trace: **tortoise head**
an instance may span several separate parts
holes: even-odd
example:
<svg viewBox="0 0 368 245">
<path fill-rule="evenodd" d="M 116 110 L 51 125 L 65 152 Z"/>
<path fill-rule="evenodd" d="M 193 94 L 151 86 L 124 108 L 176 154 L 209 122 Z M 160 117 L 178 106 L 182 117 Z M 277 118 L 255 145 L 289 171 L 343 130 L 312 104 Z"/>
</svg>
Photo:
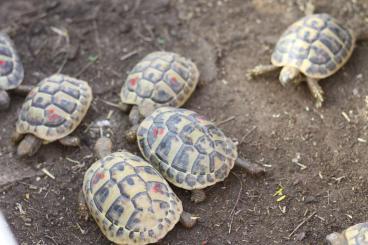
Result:
<svg viewBox="0 0 368 245">
<path fill-rule="evenodd" d="M 280 83 L 284 86 L 285 86 L 289 83 L 292 82 L 296 84 L 300 81 L 301 75 L 300 70 L 294 67 L 288 66 L 286 66 L 282 68 L 282 69 L 279 76 Z"/>
<path fill-rule="evenodd" d="M 17 156 L 20 157 L 32 156 L 38 151 L 42 144 L 42 140 L 36 137 L 31 134 L 27 134 L 24 138 L 19 144 L 17 150 Z"/>
</svg>

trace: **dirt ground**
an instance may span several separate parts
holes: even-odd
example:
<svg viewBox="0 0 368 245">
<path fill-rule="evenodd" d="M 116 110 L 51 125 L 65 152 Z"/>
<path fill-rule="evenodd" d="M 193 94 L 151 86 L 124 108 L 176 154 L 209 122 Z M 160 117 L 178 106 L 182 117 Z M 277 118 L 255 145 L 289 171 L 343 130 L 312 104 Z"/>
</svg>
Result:
<svg viewBox="0 0 368 245">
<path fill-rule="evenodd" d="M 139 155 L 137 146 L 124 144 L 123 131 L 128 128 L 127 116 L 102 101 L 119 102 L 118 95 L 127 73 L 137 61 L 151 51 L 160 50 L 176 51 L 191 58 L 198 64 L 204 84 L 198 88 L 185 107 L 201 113 L 218 122 L 226 133 L 239 141 L 239 150 L 244 157 L 265 166 L 267 173 L 265 177 L 253 178 L 236 168 L 224 182 L 207 189 L 208 199 L 204 203 L 196 205 L 190 202 L 190 193 L 174 187 L 187 210 L 200 216 L 199 224 L 189 231 L 178 224 L 159 244 L 324 244 L 324 237 L 333 231 L 340 231 L 351 225 L 368 219 L 367 191 L 368 159 L 366 152 L 368 139 L 365 98 L 368 94 L 366 83 L 368 78 L 368 43 L 358 43 L 350 61 L 336 74 L 321 83 L 326 93 L 326 101 L 323 108 L 316 110 L 306 85 L 283 88 L 277 80 L 277 74 L 249 81 L 245 77 L 246 70 L 260 63 L 268 63 L 273 46 L 284 29 L 304 14 L 301 8 L 303 1 L 269 0 L 154 0 L 111 0 L 107 1 L 89 0 L 44 1 L 40 0 L 0 0 L 0 28 L 10 30 L 26 69 L 25 84 L 35 84 L 43 78 L 58 71 L 90 81 L 95 97 L 88 115 L 74 134 L 81 136 L 83 143 L 79 149 L 64 147 L 57 143 L 44 146 L 35 157 L 24 159 L 14 157 L 15 147 L 9 142 L 23 98 L 14 96 L 10 110 L 0 113 L 1 136 L 0 141 L 0 205 L 21 244 L 111 244 L 103 236 L 93 220 L 83 221 L 78 217 L 78 196 L 84 172 L 95 159 L 92 150 L 96 135 L 88 127 L 99 119 L 105 119 L 112 109 L 114 150 L 125 148 Z M 328 12 L 352 27 L 368 25 L 368 0 L 315 1 L 316 12 Z M 286 198 L 280 201 L 274 194 L 281 187 Z M 50 178 L 42 172 L 46 168 L 56 179 Z M 68 32 L 69 42 L 61 34 Z M 292 232 L 305 219 L 304 225 Z"/>
</svg>

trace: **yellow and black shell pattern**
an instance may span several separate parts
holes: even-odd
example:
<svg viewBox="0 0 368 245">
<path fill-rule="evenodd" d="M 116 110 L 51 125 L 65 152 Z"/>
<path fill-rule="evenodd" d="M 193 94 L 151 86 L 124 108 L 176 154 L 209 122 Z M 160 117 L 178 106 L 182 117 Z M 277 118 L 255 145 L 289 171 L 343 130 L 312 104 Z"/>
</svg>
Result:
<svg viewBox="0 0 368 245">
<path fill-rule="evenodd" d="M 142 245 L 156 242 L 164 237 L 175 225 L 179 221 L 180 216 L 183 211 L 182 203 L 162 176 L 148 163 L 141 158 L 126 151 L 113 153 L 94 163 L 87 171 L 84 178 L 83 187 L 84 196 L 88 207 L 91 213 L 104 235 L 111 241 L 120 245 Z"/>
<path fill-rule="evenodd" d="M 214 184 L 225 179 L 234 165 L 237 155 L 237 148 L 235 144 L 231 139 L 227 138 L 224 134 L 216 125 L 197 113 L 189 110 L 170 107 L 164 107 L 156 110 L 140 124 L 137 132 L 137 136 L 139 147 L 143 155 L 168 181 L 177 186 L 188 190 L 201 189 Z"/>
<path fill-rule="evenodd" d="M 19 134 L 32 134 L 45 141 L 45 143 L 54 141 L 62 138 L 66 136 L 76 129 L 86 114 L 92 100 L 92 91 L 87 82 L 64 75 L 60 74 L 55 74 L 43 80 L 35 87 L 31 90 L 21 108 L 16 125 L 16 129 Z"/>
<path fill-rule="evenodd" d="M 0 32 L 0 90 L 7 90 L 15 88 L 22 83 L 24 76 L 24 69 L 16 50 L 14 45 L 12 41 L 7 34 Z"/>
<path fill-rule="evenodd" d="M 315 14 L 304 17 L 290 26 L 283 34 L 277 43 L 271 58 L 272 64 L 276 66 L 291 66 L 299 69 L 302 73 L 308 77 L 319 79 L 325 78 L 333 74 L 347 62 L 353 51 L 355 43 L 355 37 L 351 30 L 344 27 L 334 18 L 327 14 Z"/>
<path fill-rule="evenodd" d="M 137 105 L 141 114 L 146 117 L 150 114 L 157 108 L 164 106 L 180 107 L 187 101 L 195 89 L 196 85 L 198 84 L 199 72 L 195 64 L 191 61 L 175 53 L 161 51 L 163 52 L 154 52 L 146 56 L 138 63 L 134 67 L 130 72 L 122 88 L 120 95 L 123 103 Z"/>
<path fill-rule="evenodd" d="M 343 231 L 341 234 L 336 232 L 331 234 L 326 237 L 326 239 L 330 245 L 368 245 L 368 223 L 366 222 L 364 223 L 360 223 L 352 226 Z"/>
</svg>

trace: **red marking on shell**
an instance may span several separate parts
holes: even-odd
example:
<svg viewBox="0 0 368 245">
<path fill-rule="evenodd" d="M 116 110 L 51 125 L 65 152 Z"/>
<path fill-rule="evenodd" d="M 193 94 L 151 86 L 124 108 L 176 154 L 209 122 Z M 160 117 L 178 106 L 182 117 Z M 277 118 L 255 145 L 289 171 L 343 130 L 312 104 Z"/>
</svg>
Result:
<svg viewBox="0 0 368 245">
<path fill-rule="evenodd" d="M 160 136 L 164 134 L 164 129 L 162 128 L 155 128 L 154 127 L 153 132 L 155 138 L 158 136 Z"/>
<path fill-rule="evenodd" d="M 175 85 L 175 84 L 179 83 L 178 82 L 176 77 L 172 77 L 171 79 L 171 83 Z"/>
<path fill-rule="evenodd" d="M 152 191 L 155 193 L 162 192 L 161 185 L 159 183 L 155 183 L 153 187 L 152 186 Z"/>
<path fill-rule="evenodd" d="M 97 184 L 100 180 L 105 178 L 105 174 L 103 172 L 100 172 L 96 173 L 96 174 L 93 179 L 92 182 L 93 185 Z"/>
<path fill-rule="evenodd" d="M 4 60 L 0 60 L 0 65 L 4 65 L 6 62 Z"/>
<path fill-rule="evenodd" d="M 54 121 L 60 118 L 60 115 L 56 114 L 54 109 L 52 108 L 50 109 L 48 109 L 47 112 L 47 120 L 50 121 Z"/>
<path fill-rule="evenodd" d="M 133 78 L 129 80 L 130 85 L 132 86 L 136 86 L 137 82 L 138 82 L 138 78 L 136 77 L 137 78 Z"/>
</svg>

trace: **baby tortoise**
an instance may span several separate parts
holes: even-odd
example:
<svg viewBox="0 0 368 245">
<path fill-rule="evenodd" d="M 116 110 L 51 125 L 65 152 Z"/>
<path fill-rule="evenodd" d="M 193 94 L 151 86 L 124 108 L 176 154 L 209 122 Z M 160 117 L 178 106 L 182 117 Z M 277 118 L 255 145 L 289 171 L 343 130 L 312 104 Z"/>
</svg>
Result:
<svg viewBox="0 0 368 245">
<path fill-rule="evenodd" d="M 148 161 L 171 183 L 181 188 L 193 191 L 191 199 L 195 202 L 202 202 L 205 198 L 205 194 L 202 189 L 225 179 L 235 164 L 243 168 L 253 175 L 264 174 L 264 169 L 239 157 L 236 144 L 229 138 L 214 124 L 195 112 L 189 110 L 170 107 L 164 107 L 156 110 L 140 124 L 137 133 L 137 138 L 139 147 L 144 158 Z"/>
<path fill-rule="evenodd" d="M 327 236 L 326 239 L 328 241 L 329 245 L 367 245 L 368 243 L 368 224 L 367 222 L 365 223 L 360 223 L 352 226 L 348 228 L 341 233 L 337 233 L 335 232 Z"/>
<path fill-rule="evenodd" d="M 42 80 L 36 87 L 34 87 L 26 98 L 24 103 L 21 108 L 16 126 L 16 131 L 13 136 L 13 141 L 18 142 L 22 140 L 19 145 L 17 151 L 17 155 L 21 157 L 26 155 L 31 156 L 35 154 L 42 144 L 46 144 L 58 140 L 65 145 L 78 146 L 80 142 L 77 137 L 66 137 L 75 130 L 86 114 L 92 100 L 92 91 L 87 82 L 64 75 L 56 74 Z"/>
<path fill-rule="evenodd" d="M 14 89 L 20 85 L 23 81 L 24 75 L 24 69 L 16 50 L 12 41 L 7 34 L 0 32 L 0 110 L 4 110 L 8 108 L 10 104 L 10 98 L 6 90 L 10 90 Z"/>
<path fill-rule="evenodd" d="M 140 121 L 141 116 L 146 117 L 152 113 L 157 108 L 164 106 L 181 107 L 189 98 L 197 86 L 199 78 L 199 72 L 195 64 L 190 60 L 175 53 L 159 51 L 151 53 L 145 57 L 138 63 L 134 67 L 130 72 L 121 90 L 120 97 L 125 109 L 128 110 L 130 106 L 128 105 L 133 105 L 130 111 L 129 118 L 132 125 L 137 125 Z"/>
<path fill-rule="evenodd" d="M 190 228 L 195 225 L 196 219 L 183 210 L 182 203 L 162 176 L 148 163 L 141 158 L 126 151 L 112 153 L 108 153 L 109 147 L 111 150 L 111 142 L 106 138 L 100 138 L 96 144 L 96 148 L 98 155 L 104 157 L 92 165 L 86 172 L 83 183 L 82 195 L 80 195 L 80 204 L 81 212 L 85 212 L 87 207 L 104 235 L 111 241 L 120 245 L 135 244 L 140 245 L 157 242 L 165 236 L 175 225 L 179 220 L 185 227 Z"/>
<path fill-rule="evenodd" d="M 299 84 L 301 81 L 306 81 L 310 90 L 316 101 L 316 108 L 321 107 L 324 100 L 324 93 L 318 81 L 332 75 L 340 69 L 349 59 L 353 51 L 356 40 L 354 33 L 328 14 L 323 13 L 309 15 L 301 19 L 290 26 L 287 29 L 282 35 L 275 47 L 271 59 L 272 65 L 260 65 L 251 70 L 247 74 L 250 79 L 256 76 L 281 69 L 279 77 L 280 83 L 284 86 L 289 83 Z M 366 38 L 362 36 L 361 39 Z"/>
</svg>

